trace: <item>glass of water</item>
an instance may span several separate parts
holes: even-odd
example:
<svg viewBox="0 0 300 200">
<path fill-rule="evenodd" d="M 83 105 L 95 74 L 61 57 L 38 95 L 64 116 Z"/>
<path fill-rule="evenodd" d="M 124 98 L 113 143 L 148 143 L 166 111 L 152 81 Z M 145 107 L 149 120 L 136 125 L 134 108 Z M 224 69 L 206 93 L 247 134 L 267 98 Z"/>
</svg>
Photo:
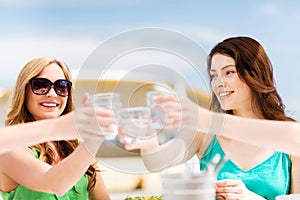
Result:
<svg viewBox="0 0 300 200">
<path fill-rule="evenodd" d="M 165 200 L 183 199 L 186 200 L 212 200 L 221 199 L 216 197 L 216 168 L 215 163 L 210 163 L 206 164 L 206 168 L 200 171 L 200 164 L 198 159 L 195 155 L 193 158 L 188 161 L 183 165 L 175 167 L 166 169 L 162 174 L 163 196 Z"/>
<path fill-rule="evenodd" d="M 113 92 L 109 92 L 107 93 L 98 93 L 90 96 L 90 98 L 92 102 L 95 107 L 100 107 L 108 109 L 112 111 L 113 111 L 115 119 L 116 117 L 121 104 L 120 101 L 120 94 L 118 93 Z M 118 128 L 117 124 L 113 124 L 112 127 L 113 131 L 112 132 L 108 132 L 102 131 L 98 133 L 105 136 L 107 140 L 114 140 L 118 133 Z"/>
<path fill-rule="evenodd" d="M 118 121 L 119 122 L 119 126 L 122 131 L 124 134 L 124 138 L 125 142 L 129 143 L 141 140 L 145 140 L 153 136 L 153 132 L 151 130 L 151 120 L 150 111 L 148 107 L 142 106 L 140 107 L 125 107 L 120 109 L 119 117 L 120 117 Z"/>
<path fill-rule="evenodd" d="M 166 117 L 166 113 L 160 104 L 156 103 L 154 100 L 155 97 L 161 95 L 171 95 L 173 94 L 163 91 L 148 91 L 146 94 L 147 105 L 150 109 L 152 124 L 151 123 L 152 128 L 156 130 L 160 130 L 164 128 L 165 124 L 171 123 L 174 121 Z"/>
</svg>

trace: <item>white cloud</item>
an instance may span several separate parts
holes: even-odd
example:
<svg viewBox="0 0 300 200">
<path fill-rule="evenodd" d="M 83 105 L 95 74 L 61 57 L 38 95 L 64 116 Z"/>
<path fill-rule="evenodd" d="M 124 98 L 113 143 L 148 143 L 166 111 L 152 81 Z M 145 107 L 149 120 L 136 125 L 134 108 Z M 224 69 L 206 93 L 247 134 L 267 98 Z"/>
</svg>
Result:
<svg viewBox="0 0 300 200">
<path fill-rule="evenodd" d="M 221 32 L 210 27 L 198 25 L 193 24 L 189 25 L 185 25 L 181 24 L 180 26 L 176 25 L 172 25 L 173 29 L 183 34 L 190 36 L 194 41 L 196 38 L 200 45 L 204 43 L 207 44 L 211 44 L 209 45 L 215 44 L 221 40 L 221 39 L 225 38 L 226 34 L 223 32 Z"/>
<path fill-rule="evenodd" d="M 191 28 L 192 27 L 188 28 L 194 33 L 195 33 L 196 36 L 203 41 L 205 41 L 207 43 L 211 43 L 216 44 L 214 43 L 218 42 L 225 37 L 225 35 L 217 31 L 207 27 Z"/>
<path fill-rule="evenodd" d="M 259 5 L 257 10 L 258 14 L 262 15 L 267 16 L 279 15 L 282 14 L 282 10 L 280 6 L 276 4 L 272 3 L 267 3 Z"/>
<path fill-rule="evenodd" d="M 53 57 L 59 60 L 63 61 L 70 67 L 71 71 L 73 71 L 81 67 L 81 66 L 90 53 L 98 46 L 100 42 L 92 39 L 82 38 L 71 38 L 73 37 L 65 38 L 62 37 L 58 38 L 40 37 L 12 38 L 7 37 L 0 39 L 0 49 L 1 61 L 0 68 L 1 72 L 0 77 L 0 87 L 8 88 L 12 87 L 17 76 L 22 67 L 30 60 L 38 57 L 49 56 Z"/>
<path fill-rule="evenodd" d="M 0 70 L 10 69 L 11 70 L 20 69 L 25 63 L 34 58 L 44 56 L 52 56 L 58 59 L 65 61 L 71 68 L 76 67 L 74 68 L 80 67 L 84 60 L 93 49 L 100 43 L 95 40 L 83 38 L 59 38 L 44 37 L 11 38 L 7 38 L 1 40 L 0 53 L 2 56 L 1 61 Z"/>
<path fill-rule="evenodd" d="M 4 83 L 7 78 L 11 77 L 9 81 L 12 81 L 12 86 L 21 68 L 31 59 L 44 56 L 52 56 L 67 63 L 71 70 L 74 78 L 76 78 L 78 70 L 80 69 L 88 57 L 103 41 L 98 41 L 95 39 L 82 38 L 73 36 L 68 38 L 62 37 L 56 38 L 46 37 L 7 38 L 0 40 L 0 54 L 3 55 L 1 61 L 0 70 L 5 73 L 0 74 L 0 87 Z M 153 51 L 145 50 L 138 50 L 122 57 L 120 57 L 114 65 L 121 69 L 129 69 L 132 65 L 139 66 L 155 64 L 163 66 L 169 67 L 172 72 L 172 68 L 180 74 L 180 70 L 185 76 L 190 76 L 191 80 L 195 80 L 200 79 L 193 72 L 189 74 L 189 73 L 193 68 L 180 57 L 157 50 Z M 106 51 L 99 56 L 96 54 L 96 60 L 89 65 L 98 70 L 98 66 L 105 66 L 108 64 L 105 61 L 109 58 L 111 53 L 117 53 L 127 49 L 143 48 L 145 46 L 149 45 L 145 39 L 146 36 L 137 37 L 133 35 L 127 40 L 114 40 L 106 50 Z M 155 40 L 155 44 L 158 45 L 157 48 L 163 47 L 169 48 L 175 52 L 181 53 L 188 59 L 195 59 L 190 61 L 195 65 L 201 61 L 200 57 L 203 56 L 203 62 L 204 64 L 206 54 L 195 47 L 190 48 L 188 43 L 184 40 L 180 43 L 176 37 L 174 38 L 169 37 L 168 39 L 163 39 L 160 41 Z M 90 74 L 91 79 L 98 75 L 96 72 L 92 78 Z M 170 78 L 167 74 L 164 79 Z M 179 49 L 178 43 L 181 45 Z M 6 72 L 8 68 L 10 72 Z M 135 77 L 139 79 L 143 77 Z M 158 71 L 164 71 L 159 69 Z M 202 81 L 202 78 L 198 83 Z"/>
</svg>

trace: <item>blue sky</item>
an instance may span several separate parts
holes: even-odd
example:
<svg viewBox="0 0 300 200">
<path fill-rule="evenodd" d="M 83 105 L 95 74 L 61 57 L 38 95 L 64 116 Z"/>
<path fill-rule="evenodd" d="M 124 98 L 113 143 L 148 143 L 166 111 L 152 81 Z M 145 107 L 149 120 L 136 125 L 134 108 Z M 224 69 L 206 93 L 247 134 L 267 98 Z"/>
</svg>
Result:
<svg viewBox="0 0 300 200">
<path fill-rule="evenodd" d="M 295 0 L 285 1 L 262 1 L 258 0 L 248 1 L 211 1 L 147 0 L 94 0 L 72 0 L 61 1 L 55 0 L 49 1 L 27 0 L 0 0 L 0 57 L 1 63 L 0 86 L 3 90 L 12 87 L 19 71 L 27 61 L 36 57 L 49 55 L 65 61 L 73 71 L 78 70 L 89 54 L 99 45 L 106 40 L 123 32 L 138 28 L 149 27 L 158 27 L 177 31 L 189 37 L 203 47 L 207 52 L 218 42 L 228 37 L 242 35 L 254 37 L 264 46 L 273 64 L 277 87 L 287 107 L 287 113 L 300 120 L 300 107 L 299 103 L 300 97 L 300 83 L 299 79 L 300 67 L 298 60 L 300 56 L 300 2 Z"/>
</svg>

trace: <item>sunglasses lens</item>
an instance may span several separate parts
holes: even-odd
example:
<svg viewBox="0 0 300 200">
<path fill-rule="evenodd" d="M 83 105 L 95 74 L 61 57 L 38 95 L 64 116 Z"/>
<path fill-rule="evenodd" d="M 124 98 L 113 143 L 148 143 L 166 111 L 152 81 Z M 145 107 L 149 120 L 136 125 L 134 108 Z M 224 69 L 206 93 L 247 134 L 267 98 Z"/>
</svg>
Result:
<svg viewBox="0 0 300 200">
<path fill-rule="evenodd" d="M 64 97 L 68 96 L 68 94 L 70 90 L 71 86 L 71 82 L 70 82 L 66 80 L 57 80 L 54 84 L 54 88 L 57 94 Z"/>
<path fill-rule="evenodd" d="M 53 83 L 49 80 L 45 78 L 35 78 L 30 81 L 33 93 L 39 95 L 43 95 L 48 93 L 53 85 L 54 85 L 54 89 L 57 95 L 64 97 L 68 96 L 69 93 L 71 88 L 72 84 L 70 81 L 64 80 L 58 80 Z"/>
<path fill-rule="evenodd" d="M 31 85 L 33 93 L 40 95 L 48 93 L 49 89 L 50 91 L 51 86 L 51 82 L 49 80 L 45 79 L 32 79 Z"/>
</svg>

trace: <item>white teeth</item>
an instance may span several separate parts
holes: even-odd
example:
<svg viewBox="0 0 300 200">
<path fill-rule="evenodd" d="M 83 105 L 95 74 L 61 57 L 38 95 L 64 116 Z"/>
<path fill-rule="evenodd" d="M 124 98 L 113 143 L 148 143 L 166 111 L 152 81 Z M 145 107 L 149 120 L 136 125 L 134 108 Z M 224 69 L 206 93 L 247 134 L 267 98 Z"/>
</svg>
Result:
<svg viewBox="0 0 300 200">
<path fill-rule="evenodd" d="M 41 105 L 48 107 L 54 107 L 58 104 L 54 103 L 42 103 Z"/>
<path fill-rule="evenodd" d="M 218 95 L 221 97 L 222 97 L 226 96 L 230 94 L 230 92 L 223 92 Z"/>
</svg>

